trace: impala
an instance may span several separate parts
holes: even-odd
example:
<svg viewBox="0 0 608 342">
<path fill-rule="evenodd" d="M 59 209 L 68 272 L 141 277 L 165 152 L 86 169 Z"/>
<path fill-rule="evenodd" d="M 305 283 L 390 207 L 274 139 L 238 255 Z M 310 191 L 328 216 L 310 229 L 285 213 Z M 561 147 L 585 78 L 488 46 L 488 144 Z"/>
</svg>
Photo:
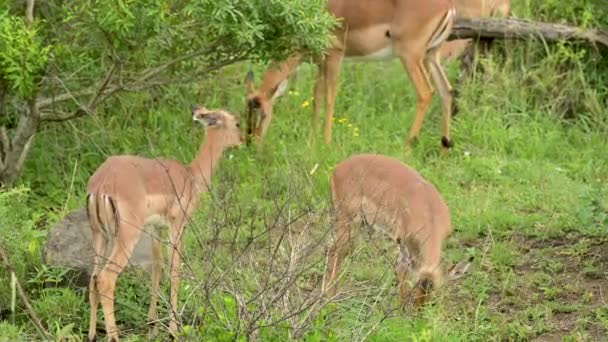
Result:
<svg viewBox="0 0 608 342">
<path fill-rule="evenodd" d="M 378 230 L 395 242 L 399 253 L 399 259 L 395 270 L 397 277 L 400 297 L 403 304 L 407 304 L 413 298 L 416 308 L 421 307 L 428 299 L 432 289 L 438 287 L 442 280 L 442 273 L 440 269 L 440 260 L 443 242 L 451 233 L 450 213 L 447 206 L 434 186 L 428 182 L 415 171 L 396 159 L 380 155 L 363 154 L 354 156 L 338 164 L 333 171 L 330 185 L 334 227 L 334 243 L 328 253 L 327 270 L 323 282 L 326 295 L 333 297 L 336 292 L 339 269 L 342 261 L 348 253 L 361 225 L 368 225 Z M 463 275 L 470 265 L 472 259 L 458 263 L 448 270 L 448 279 L 455 279 Z M 413 273 L 414 286 L 413 297 L 410 293 L 407 278 L 409 273 Z"/>
<path fill-rule="evenodd" d="M 495 16 L 504 17 L 508 15 L 510 11 L 510 0 L 455 0 L 455 3 L 457 11 L 457 17 L 465 18 L 486 17 Z M 470 43 L 470 39 L 448 41 L 440 47 L 440 54 L 442 58 L 454 58 L 462 54 Z"/>
<path fill-rule="evenodd" d="M 206 138 L 195 158 L 188 166 L 169 159 L 149 159 L 131 155 L 111 156 L 92 174 L 87 186 L 87 210 L 91 228 L 94 253 L 94 267 L 89 286 L 90 314 L 89 340 L 96 340 L 97 307 L 100 301 L 104 315 L 108 341 L 118 341 L 119 336 L 115 321 L 114 298 L 117 278 L 124 269 L 144 229 L 151 226 L 155 228 L 168 227 L 170 246 L 170 314 L 169 333 L 174 336 L 177 330 L 177 298 L 179 279 L 181 245 L 184 226 L 198 203 L 200 194 L 207 190 L 213 171 L 225 149 L 241 144 L 242 140 L 238 122 L 234 116 L 222 110 L 210 110 L 195 105 L 192 111 L 192 119 L 206 126 Z M 154 262 L 151 273 L 151 301 L 149 311 L 149 322 L 152 326 L 151 334 L 157 333 L 157 296 L 162 269 L 162 252 L 160 239 L 153 239 L 152 253 Z"/>
<path fill-rule="evenodd" d="M 340 19 L 340 24 L 333 33 L 331 45 L 322 60 L 317 61 L 319 71 L 314 89 L 313 128 L 317 129 L 319 108 L 324 94 L 326 116 L 324 128 L 324 139 L 327 144 L 331 143 L 332 120 L 340 66 L 344 57 L 362 60 L 378 60 L 396 57 L 400 59 L 415 89 L 417 99 L 414 120 L 409 132 L 406 145 L 410 145 L 418 136 L 426 113 L 430 104 L 434 90 L 431 81 L 439 92 L 443 114 L 441 129 L 442 133 L 441 141 L 442 151 L 452 146 L 449 134 L 449 128 L 452 109 L 452 89 L 439 61 L 439 48 L 450 34 L 455 14 L 453 0 L 327 0 L 327 9 L 331 14 Z M 278 65 L 272 65 L 265 74 L 259 88 L 255 89 L 251 75 L 246 78 L 247 88 L 248 135 L 261 138 L 265 134 L 272 117 L 272 108 L 275 100 L 285 88 L 287 76 L 301 63 L 303 56 L 299 54 L 291 57 Z"/>
</svg>

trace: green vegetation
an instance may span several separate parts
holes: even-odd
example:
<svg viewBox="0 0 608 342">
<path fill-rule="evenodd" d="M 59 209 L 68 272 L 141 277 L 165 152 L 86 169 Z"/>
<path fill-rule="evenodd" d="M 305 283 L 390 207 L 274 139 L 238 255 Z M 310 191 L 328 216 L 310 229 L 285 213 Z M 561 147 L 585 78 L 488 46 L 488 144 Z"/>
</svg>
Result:
<svg viewBox="0 0 608 342">
<path fill-rule="evenodd" d="M 608 338 L 608 307 L 605 294 L 608 284 L 608 60 L 605 53 L 566 45 L 546 46 L 539 42 L 496 42 L 492 55 L 480 60 L 484 70 L 461 84 L 458 113 L 451 124 L 454 147 L 446 157 L 439 156 L 439 103 L 435 98 L 416 147 L 407 156 L 402 148 L 414 110 L 414 94 L 399 62 L 345 64 L 341 75 L 334 130 L 334 143 L 330 148 L 322 144 L 321 132 L 311 132 L 311 95 L 316 67 L 305 64 L 291 80 L 287 94 L 279 100 L 263 149 L 241 147 L 228 152 L 186 235 L 184 275 L 180 295 L 182 338 L 189 340 L 243 340 L 249 337 L 280 342 L 290 337 L 311 340 L 442 341 L 531 340 L 602 341 Z M 0 244 L 7 249 L 16 273 L 43 324 L 54 337 L 83 338 L 88 327 L 88 301 L 85 292 L 70 286 L 66 270 L 44 267 L 39 256 L 49 228 L 71 210 L 83 206 L 87 179 L 106 156 L 117 154 L 167 156 L 186 162 L 193 157 L 204 137 L 203 130 L 192 126 L 189 109 L 193 102 L 243 112 L 245 91 L 242 80 L 251 66 L 259 78 L 264 69 L 260 64 L 243 63 L 226 67 L 199 82 L 160 87 L 110 98 L 95 116 L 41 126 L 16 186 L 0 193 Z M 378 237 L 360 239 L 346 263 L 342 299 L 314 310 L 305 307 L 317 294 L 324 269 L 324 252 L 329 243 L 328 177 L 334 165 L 353 153 L 380 153 L 400 158 L 437 186 L 450 208 L 455 231 L 445 247 L 444 260 L 449 263 L 470 254 L 477 257 L 467 276 L 440 289 L 434 304 L 419 313 L 399 311 L 393 269 L 397 252 L 392 244 Z M 608 27 L 608 8 L 603 0 L 578 1 L 572 4 L 561 1 L 514 0 L 515 15 L 592 26 Z M 117 320 L 127 340 L 145 340 L 149 281 L 146 275 L 126 274 L 120 278 L 117 299 Z M 10 311 L 11 295 L 10 275 L 0 270 L 0 341 L 40 338 L 23 310 Z M 160 315 L 166 317 L 167 278 L 163 280 Z M 458 66 L 452 61 L 447 68 L 454 81 Z"/>
</svg>

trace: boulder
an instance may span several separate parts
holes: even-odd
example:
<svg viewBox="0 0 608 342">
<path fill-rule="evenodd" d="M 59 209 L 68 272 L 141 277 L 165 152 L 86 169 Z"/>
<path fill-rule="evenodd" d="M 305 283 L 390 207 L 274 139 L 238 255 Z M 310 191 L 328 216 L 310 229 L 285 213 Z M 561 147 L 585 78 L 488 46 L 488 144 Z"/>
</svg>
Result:
<svg viewBox="0 0 608 342">
<path fill-rule="evenodd" d="M 91 240 L 91 232 L 85 207 L 71 212 L 61 221 L 55 224 L 51 229 L 48 234 L 43 253 L 44 262 L 50 266 L 59 266 L 71 268 L 77 272 L 75 282 L 77 286 L 87 286 L 93 266 L 93 250 Z M 152 255 L 151 251 L 152 235 L 144 232 L 141 237 L 129 262 L 129 266 L 133 266 L 144 270 L 149 271 L 152 264 Z M 129 267 L 127 269 L 133 269 L 133 267 Z"/>
</svg>

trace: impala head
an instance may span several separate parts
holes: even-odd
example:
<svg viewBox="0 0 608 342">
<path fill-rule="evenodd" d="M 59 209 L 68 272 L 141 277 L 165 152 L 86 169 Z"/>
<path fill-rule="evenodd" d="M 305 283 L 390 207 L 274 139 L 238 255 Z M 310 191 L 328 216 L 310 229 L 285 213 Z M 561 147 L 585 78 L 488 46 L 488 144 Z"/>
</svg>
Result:
<svg viewBox="0 0 608 342">
<path fill-rule="evenodd" d="M 286 79 L 282 81 L 277 85 L 266 91 L 263 87 L 256 89 L 254 83 L 254 77 L 253 72 L 249 71 L 246 77 L 245 82 L 247 90 L 246 103 L 246 135 L 247 143 L 248 145 L 252 136 L 261 138 L 264 134 L 267 123 L 272 115 L 273 111 L 273 105 L 275 100 L 284 93 L 287 85 L 287 81 Z"/>
<path fill-rule="evenodd" d="M 413 297 L 407 297 L 406 292 L 401 294 L 402 298 L 408 298 L 402 302 L 405 304 L 413 300 L 414 308 L 418 309 L 422 308 L 429 299 L 436 287 L 441 286 L 442 283 L 441 278 L 445 277 L 449 283 L 462 277 L 466 274 L 475 257 L 471 256 L 465 260 L 459 262 L 455 264 L 450 265 L 445 269 L 445 273 L 441 276 L 434 272 L 422 272 L 417 282 L 414 286 Z M 397 272 L 397 279 L 399 280 L 399 272 Z M 414 270 L 408 269 L 406 272 Z"/>
<path fill-rule="evenodd" d="M 192 108 L 192 116 L 193 120 L 200 123 L 205 126 L 208 136 L 213 135 L 213 139 L 219 139 L 227 147 L 237 146 L 243 143 L 243 139 L 240 128 L 240 125 L 237 117 L 223 110 L 217 109 L 208 109 L 202 106 L 194 105 Z"/>
</svg>

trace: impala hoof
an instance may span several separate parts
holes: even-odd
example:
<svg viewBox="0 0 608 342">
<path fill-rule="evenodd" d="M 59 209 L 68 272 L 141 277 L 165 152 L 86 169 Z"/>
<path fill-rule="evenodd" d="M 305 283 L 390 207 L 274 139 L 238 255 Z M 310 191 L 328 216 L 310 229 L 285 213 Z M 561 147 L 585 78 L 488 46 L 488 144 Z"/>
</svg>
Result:
<svg viewBox="0 0 608 342">
<path fill-rule="evenodd" d="M 449 149 L 453 147 L 453 142 L 448 138 L 444 136 L 443 138 L 442 136 L 441 143 L 442 147 L 446 149 Z"/>
</svg>

